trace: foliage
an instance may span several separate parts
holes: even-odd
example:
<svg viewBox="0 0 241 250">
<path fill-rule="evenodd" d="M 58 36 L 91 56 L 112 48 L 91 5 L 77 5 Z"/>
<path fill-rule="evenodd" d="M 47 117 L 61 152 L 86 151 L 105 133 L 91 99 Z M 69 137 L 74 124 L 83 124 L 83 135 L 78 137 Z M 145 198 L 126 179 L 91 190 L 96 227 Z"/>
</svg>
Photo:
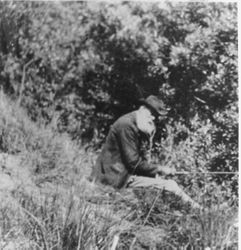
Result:
<svg viewBox="0 0 241 250">
<path fill-rule="evenodd" d="M 199 172 L 215 171 L 238 172 L 238 97 L 237 50 L 238 46 L 237 31 L 237 3 L 148 3 L 122 2 L 118 3 L 92 2 L 48 2 L 4 1 L 0 4 L 0 88 L 12 98 L 11 102 L 1 91 L 0 98 L 0 151 L 10 154 L 22 155 L 24 164 L 33 170 L 36 183 L 40 186 L 50 183 L 65 183 L 64 190 L 74 186 L 79 194 L 83 176 L 87 176 L 96 157 L 92 150 L 100 147 L 111 124 L 116 118 L 136 107 L 138 98 L 154 94 L 160 96 L 172 109 L 165 124 L 159 124 L 159 131 L 156 135 L 153 153 L 153 161 L 159 164 L 175 166 L 178 171 L 193 172 L 188 175 L 178 175 L 174 178 L 193 197 L 210 209 L 209 213 L 201 214 L 196 213 L 193 217 L 184 216 L 186 208 L 166 197 L 159 200 L 145 226 L 140 225 L 146 217 L 156 194 L 148 191 L 137 201 L 112 197 L 108 202 L 112 203 L 111 212 L 123 214 L 117 220 L 125 218 L 129 210 L 133 211 L 127 221 L 119 227 L 113 217 L 102 221 L 100 228 L 92 224 L 87 214 L 89 207 L 84 199 L 78 213 L 74 210 L 77 220 L 71 220 L 63 227 L 54 194 L 50 194 L 54 202 L 39 204 L 30 197 L 23 196 L 19 202 L 29 213 L 26 228 L 18 234 L 22 221 L 22 215 L 7 210 L 3 203 L 0 220 L 6 238 L 20 237 L 32 249 L 39 238 L 42 246 L 58 244 L 66 247 L 85 247 L 89 241 L 97 243 L 102 247 L 109 247 L 116 232 L 120 235 L 119 247 L 125 249 L 127 243 L 145 248 L 147 243 L 151 241 L 154 232 L 160 236 L 153 246 L 164 247 L 160 242 L 178 246 L 227 247 L 236 248 L 232 225 L 227 222 L 237 209 L 237 175 L 206 175 Z M 181 210 L 184 214 L 180 218 L 174 214 L 167 217 L 167 211 Z M 156 220 L 165 232 L 156 231 Z M 218 208 L 224 203 L 229 203 L 226 211 Z M 13 213 L 17 217 L 16 223 L 11 220 Z M 98 193 L 99 200 L 104 203 L 105 199 Z M 39 222 L 44 225 L 44 231 L 39 228 Z M 73 209 L 71 202 L 64 206 Z M 113 227 L 107 225 L 106 221 L 113 222 Z M 84 149 L 79 143 L 89 146 Z M 85 192 L 91 187 L 88 183 Z M 169 222 L 163 222 L 164 216 Z M 59 241 L 59 232 L 63 241 Z M 229 246 L 229 241 L 233 241 L 233 245 Z M 60 196 L 67 197 L 62 192 Z M 80 240 L 80 236 L 86 240 Z"/>
<path fill-rule="evenodd" d="M 218 123 L 223 125 L 221 128 L 212 124 L 210 120 L 203 122 L 197 114 L 190 122 L 190 129 L 178 121 L 171 126 L 167 126 L 166 137 L 159 140 L 156 138 L 153 150 L 153 162 L 166 166 L 174 167 L 179 173 L 177 179 L 182 185 L 187 186 L 194 190 L 198 193 L 200 188 L 202 188 L 208 183 L 216 182 L 216 186 L 218 184 L 223 186 L 227 185 L 227 189 L 229 194 L 227 198 L 232 198 L 232 195 L 238 195 L 238 129 L 237 116 L 232 110 L 228 110 L 224 114 L 217 119 Z M 218 172 L 229 172 L 226 174 L 218 174 Z"/>
<path fill-rule="evenodd" d="M 231 3 L 167 4 L 140 4 L 124 2 L 117 4 L 77 2 L 73 3 L 42 3 L 12 2 L 2 3 L 2 31 L 11 30 L 8 36 L 3 36 L 2 45 L 15 43 L 11 48 L 7 47 L 1 50 L 1 55 L 4 59 L 1 70 L 2 79 L 1 83 L 8 92 L 13 92 L 28 109 L 33 119 L 42 116 L 48 121 L 56 110 L 60 111 L 65 129 L 75 120 L 79 121 L 75 129 L 87 129 L 92 126 L 97 128 L 102 134 L 113 119 L 131 109 L 138 99 L 151 93 L 162 94 L 176 112 L 174 116 L 176 120 L 183 116 L 186 123 L 197 112 L 201 112 L 203 116 L 207 116 L 210 110 L 212 115 L 217 111 L 221 112 L 229 105 L 234 105 L 237 100 L 237 10 L 236 5 Z M 98 119 L 93 120 L 93 116 Z"/>
</svg>

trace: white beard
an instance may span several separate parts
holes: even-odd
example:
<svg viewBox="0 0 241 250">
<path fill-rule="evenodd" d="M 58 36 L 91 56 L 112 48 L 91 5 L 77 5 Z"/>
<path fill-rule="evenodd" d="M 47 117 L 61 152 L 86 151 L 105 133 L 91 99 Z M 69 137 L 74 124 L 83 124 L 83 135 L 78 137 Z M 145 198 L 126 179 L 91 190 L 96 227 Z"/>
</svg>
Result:
<svg viewBox="0 0 241 250">
<path fill-rule="evenodd" d="M 136 123 L 139 130 L 140 130 L 151 137 L 153 137 L 156 131 L 156 128 L 154 122 L 151 120 L 147 120 L 145 115 L 143 113 L 139 112 L 137 112 L 136 115 Z"/>
</svg>

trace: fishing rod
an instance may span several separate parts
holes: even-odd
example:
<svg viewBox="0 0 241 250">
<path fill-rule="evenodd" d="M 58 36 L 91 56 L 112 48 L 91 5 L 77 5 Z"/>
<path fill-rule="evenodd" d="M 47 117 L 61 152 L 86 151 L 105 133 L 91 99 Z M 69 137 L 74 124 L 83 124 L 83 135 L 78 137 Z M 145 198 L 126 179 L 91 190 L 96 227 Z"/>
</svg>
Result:
<svg viewBox="0 0 241 250">
<path fill-rule="evenodd" d="M 182 171 L 178 171 L 173 174 L 174 175 L 181 175 L 196 174 L 218 174 L 222 175 L 229 174 L 239 174 L 239 172 L 233 172 L 221 171 L 217 171 L 203 172 L 199 172 L 195 171 L 197 172 Z"/>
</svg>

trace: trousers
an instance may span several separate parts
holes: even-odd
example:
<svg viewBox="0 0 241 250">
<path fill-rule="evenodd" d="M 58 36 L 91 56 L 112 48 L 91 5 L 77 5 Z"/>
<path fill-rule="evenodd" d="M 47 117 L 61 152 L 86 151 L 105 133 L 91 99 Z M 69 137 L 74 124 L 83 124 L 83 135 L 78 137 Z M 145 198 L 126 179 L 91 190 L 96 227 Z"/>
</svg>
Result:
<svg viewBox="0 0 241 250">
<path fill-rule="evenodd" d="M 127 186 L 128 188 L 147 187 L 154 187 L 159 189 L 168 191 L 173 193 L 179 197 L 185 202 L 187 202 L 191 203 L 192 206 L 196 207 L 197 204 L 196 203 L 193 199 L 184 192 L 174 180 L 167 180 L 160 177 L 154 178 L 142 176 L 136 176 L 132 175 L 134 176 L 130 176 L 128 182 L 127 181 Z"/>
</svg>

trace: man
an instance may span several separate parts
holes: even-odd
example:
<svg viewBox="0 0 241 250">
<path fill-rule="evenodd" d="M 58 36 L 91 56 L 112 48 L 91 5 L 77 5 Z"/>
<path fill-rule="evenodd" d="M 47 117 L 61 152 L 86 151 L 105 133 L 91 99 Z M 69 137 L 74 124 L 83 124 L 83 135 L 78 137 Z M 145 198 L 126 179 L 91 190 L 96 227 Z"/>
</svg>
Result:
<svg viewBox="0 0 241 250">
<path fill-rule="evenodd" d="M 161 120 L 165 119 L 168 112 L 163 102 L 158 97 L 151 95 L 146 99 L 141 101 L 141 105 L 139 109 L 120 117 L 111 127 L 101 153 L 94 167 L 91 175 L 94 180 L 103 184 L 110 185 L 118 189 L 125 187 L 154 187 L 172 192 L 181 197 L 186 202 L 190 202 L 193 208 L 200 208 L 200 206 L 195 202 L 179 187 L 175 181 L 162 179 L 162 178 L 156 176 L 163 175 L 175 174 L 175 169 L 149 163 L 147 158 L 146 149 L 142 146 L 149 142 L 151 142 L 156 129 L 155 123 L 157 119 Z"/>
</svg>

